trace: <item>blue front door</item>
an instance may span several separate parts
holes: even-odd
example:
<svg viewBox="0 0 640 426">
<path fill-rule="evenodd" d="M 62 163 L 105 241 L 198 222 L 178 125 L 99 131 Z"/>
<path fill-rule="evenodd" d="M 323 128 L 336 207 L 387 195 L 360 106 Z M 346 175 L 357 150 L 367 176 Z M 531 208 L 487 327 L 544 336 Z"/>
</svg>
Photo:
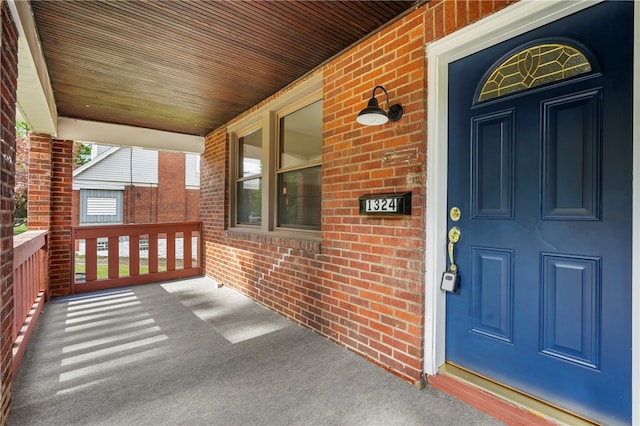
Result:
<svg viewBox="0 0 640 426">
<path fill-rule="evenodd" d="M 612 424 L 628 423 L 631 419 L 631 239 L 633 2 L 605 2 L 450 64 L 449 73 L 448 209 L 458 208 L 461 215 L 450 214 L 448 225 L 461 231 L 453 253 L 460 281 L 458 292 L 447 294 L 446 361 L 594 420 Z"/>
</svg>

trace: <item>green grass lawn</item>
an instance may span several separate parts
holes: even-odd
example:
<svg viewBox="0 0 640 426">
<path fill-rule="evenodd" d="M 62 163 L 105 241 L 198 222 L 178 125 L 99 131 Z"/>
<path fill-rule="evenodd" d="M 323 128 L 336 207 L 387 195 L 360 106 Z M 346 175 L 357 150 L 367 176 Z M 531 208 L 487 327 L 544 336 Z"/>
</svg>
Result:
<svg viewBox="0 0 640 426">
<path fill-rule="evenodd" d="M 13 230 L 13 234 L 16 235 L 20 234 L 27 231 L 27 225 L 25 224 L 21 224 L 23 225 L 14 226 Z"/>
<path fill-rule="evenodd" d="M 100 279 L 108 278 L 108 258 L 98 258 L 97 273 L 97 278 Z M 120 258 L 119 267 L 119 276 L 124 277 L 129 276 L 129 258 Z M 75 271 L 77 273 L 84 273 L 86 272 L 84 256 L 76 256 Z M 148 273 L 148 265 L 141 262 L 139 268 L 139 274 L 144 274 Z M 158 270 L 162 270 L 161 264 Z"/>
<path fill-rule="evenodd" d="M 104 279 L 108 278 L 108 257 L 97 257 L 97 279 Z M 75 254 L 75 274 L 84 274 L 86 271 L 85 256 Z M 126 277 L 130 275 L 129 270 L 129 257 L 121 257 L 119 260 L 119 277 Z M 140 258 L 139 273 L 141 275 L 149 273 L 148 260 Z M 162 272 L 167 270 L 166 259 L 160 258 L 158 261 L 158 272 Z M 181 259 L 176 259 L 176 268 L 180 270 L 183 266 L 183 263 Z"/>
<path fill-rule="evenodd" d="M 108 277 L 108 264 L 99 264 L 97 267 L 97 273 L 98 279 L 104 278 Z M 129 264 L 119 264 L 119 276 L 129 276 Z M 76 263 L 75 268 L 75 273 L 85 273 L 85 263 Z M 148 265 L 140 265 L 140 269 L 139 273 L 144 274 L 148 273 Z"/>
</svg>

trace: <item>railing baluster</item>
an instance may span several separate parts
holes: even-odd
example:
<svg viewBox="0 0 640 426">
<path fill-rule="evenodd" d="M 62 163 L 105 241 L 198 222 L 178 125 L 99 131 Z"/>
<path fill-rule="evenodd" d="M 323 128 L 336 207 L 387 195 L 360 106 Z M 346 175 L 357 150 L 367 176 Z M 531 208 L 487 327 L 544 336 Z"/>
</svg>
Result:
<svg viewBox="0 0 640 426">
<path fill-rule="evenodd" d="M 14 321 L 13 334 L 14 343 L 18 335 L 20 329 L 24 320 L 23 311 L 24 300 L 26 299 L 24 292 L 24 286 L 23 269 L 21 265 L 14 269 L 14 307 L 15 311 L 14 314 L 14 318 L 23 319 L 20 321 Z"/>
<path fill-rule="evenodd" d="M 158 233 L 151 234 L 150 232 L 149 237 L 149 246 L 148 250 L 149 259 L 148 257 L 149 267 L 149 274 L 158 273 Z"/>
<path fill-rule="evenodd" d="M 88 282 L 97 280 L 97 238 L 87 238 L 85 244 L 86 250 L 85 263 L 85 281 Z"/>
<path fill-rule="evenodd" d="M 117 236 L 113 237 L 113 236 L 108 238 L 108 278 L 119 278 L 119 239 Z"/>
<path fill-rule="evenodd" d="M 196 231 L 196 251 L 197 249 L 196 256 L 196 263 L 194 266 L 198 268 L 203 268 L 202 262 L 203 256 L 202 252 L 204 247 L 204 245 L 202 237 L 203 233 L 202 232 L 202 224 L 198 224 L 198 227 Z"/>
<path fill-rule="evenodd" d="M 166 248 L 167 264 L 166 271 L 174 271 L 176 262 L 176 232 L 166 232 Z"/>
<path fill-rule="evenodd" d="M 33 254 L 24 262 L 21 268 L 23 271 L 23 284 L 26 296 L 35 295 L 35 290 L 33 284 L 35 284 L 33 281 L 34 278 L 32 274 Z M 23 298 L 22 305 L 23 313 L 28 312 L 29 308 L 29 301 Z"/>
<path fill-rule="evenodd" d="M 39 284 L 38 288 L 39 292 L 45 291 L 48 283 L 48 272 L 47 268 L 48 264 L 48 253 L 46 248 L 41 248 L 38 252 L 38 272 L 39 278 L 38 280 Z"/>
<path fill-rule="evenodd" d="M 140 273 L 140 256 L 139 235 L 129 235 L 129 276 L 138 276 Z"/>
<path fill-rule="evenodd" d="M 188 269 L 192 268 L 192 231 L 189 229 L 187 229 L 182 233 L 183 237 L 183 268 Z"/>
</svg>

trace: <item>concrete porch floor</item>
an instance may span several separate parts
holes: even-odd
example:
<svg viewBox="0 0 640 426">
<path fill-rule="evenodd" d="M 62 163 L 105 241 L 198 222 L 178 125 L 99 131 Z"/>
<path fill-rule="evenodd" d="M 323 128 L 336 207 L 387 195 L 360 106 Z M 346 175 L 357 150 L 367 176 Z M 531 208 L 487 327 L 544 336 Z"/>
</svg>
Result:
<svg viewBox="0 0 640 426">
<path fill-rule="evenodd" d="M 500 422 L 441 392 L 428 387 L 420 390 L 330 341 L 267 310 L 229 288 L 218 288 L 215 282 L 206 277 L 53 299 L 45 305 L 13 386 L 13 404 L 9 425 L 383 425 L 496 425 Z"/>
</svg>

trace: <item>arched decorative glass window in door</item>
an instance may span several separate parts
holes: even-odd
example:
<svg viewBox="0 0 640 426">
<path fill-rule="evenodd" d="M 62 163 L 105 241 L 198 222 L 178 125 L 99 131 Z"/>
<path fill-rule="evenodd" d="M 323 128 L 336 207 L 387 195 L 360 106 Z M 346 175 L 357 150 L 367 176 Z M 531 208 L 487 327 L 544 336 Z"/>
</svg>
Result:
<svg viewBox="0 0 640 426">
<path fill-rule="evenodd" d="M 582 74 L 593 72 L 594 68 L 586 53 L 566 43 L 543 42 L 524 48 L 518 49 L 514 54 L 508 54 L 506 59 L 500 61 L 488 74 L 476 93 L 475 103 L 486 101 L 510 94 L 512 94 L 539 86 L 566 79 Z"/>
</svg>

